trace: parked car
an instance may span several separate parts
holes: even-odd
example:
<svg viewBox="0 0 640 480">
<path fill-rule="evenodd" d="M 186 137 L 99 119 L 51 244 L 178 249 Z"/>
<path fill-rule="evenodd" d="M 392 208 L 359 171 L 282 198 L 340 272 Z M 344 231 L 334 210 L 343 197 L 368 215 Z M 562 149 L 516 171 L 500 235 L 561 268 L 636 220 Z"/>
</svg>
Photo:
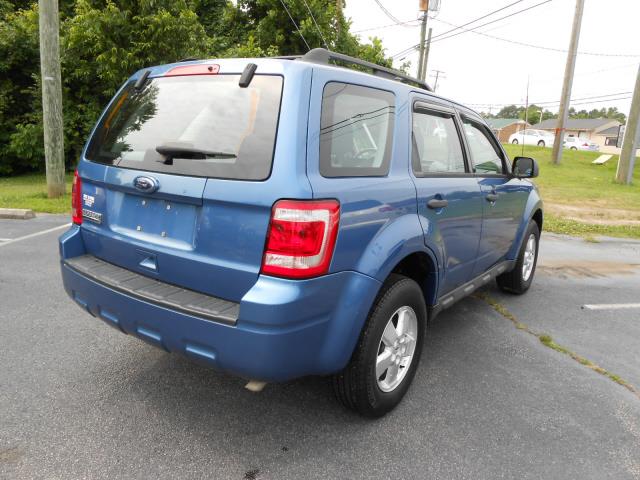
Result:
<svg viewBox="0 0 640 480">
<path fill-rule="evenodd" d="M 513 144 L 536 145 L 542 147 L 552 147 L 555 139 L 555 136 L 549 132 L 542 130 L 530 129 L 526 129 L 512 134 L 509 138 L 509 143 Z"/>
<path fill-rule="evenodd" d="M 569 136 L 564 138 L 563 147 L 572 150 L 578 150 L 599 151 L 599 145 L 590 141 L 573 136 Z"/>
<path fill-rule="evenodd" d="M 417 370 L 429 319 L 494 278 L 502 289 L 518 294 L 525 293 L 533 280 L 543 219 L 542 201 L 530 178 L 537 176 L 538 166 L 532 158 L 516 157 L 512 164 L 483 119 L 473 110 L 433 94 L 426 85 L 401 73 L 318 48 L 297 59 L 220 59 L 163 65 L 139 71 L 126 81 L 107 107 L 83 151 L 73 183 L 73 225 L 60 239 L 62 280 L 67 293 L 83 310 L 116 328 L 169 352 L 177 352 L 216 368 L 249 379 L 253 387 L 309 375 L 332 375 L 337 398 L 346 406 L 368 416 L 381 416 L 400 403 Z M 331 65 L 334 59 L 372 69 L 375 75 Z"/>
</svg>

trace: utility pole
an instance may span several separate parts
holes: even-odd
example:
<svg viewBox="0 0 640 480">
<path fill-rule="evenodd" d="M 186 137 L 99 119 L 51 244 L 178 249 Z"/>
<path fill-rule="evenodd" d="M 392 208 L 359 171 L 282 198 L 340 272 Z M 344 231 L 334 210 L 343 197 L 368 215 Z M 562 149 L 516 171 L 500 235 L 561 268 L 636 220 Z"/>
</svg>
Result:
<svg viewBox="0 0 640 480">
<path fill-rule="evenodd" d="M 336 10 L 337 14 L 336 31 L 336 38 L 339 39 L 341 34 L 341 24 L 342 18 L 343 0 L 336 0 Z"/>
<path fill-rule="evenodd" d="M 584 8 L 584 0 L 576 0 L 576 4 L 574 16 L 570 43 L 565 70 L 561 100 L 559 111 L 552 156 L 554 165 L 560 164 L 561 160 L 565 128 L 568 117 L 568 112 L 574 75 L 581 25 Z"/>
<path fill-rule="evenodd" d="M 640 65 L 639 67 L 634 92 L 625 130 L 621 153 L 619 159 L 616 175 L 616 182 L 628 184 L 632 182 L 634 166 L 638 146 L 638 139 L 640 135 Z"/>
<path fill-rule="evenodd" d="M 431 41 L 432 33 L 432 29 L 433 28 L 429 27 L 424 55 L 424 58 L 422 64 L 422 69 L 420 72 L 419 80 L 420 79 L 424 81 L 426 78 L 427 67 L 429 55 Z"/>
<path fill-rule="evenodd" d="M 426 29 L 428 16 L 429 0 L 419 0 L 419 11 L 423 12 L 422 20 L 421 25 L 419 49 L 419 60 L 417 72 L 417 75 L 420 80 L 424 80 L 423 76 L 422 78 L 423 65 L 425 58 L 425 43 Z"/>
<path fill-rule="evenodd" d="M 433 90 L 435 92 L 437 89 L 438 81 L 441 75 L 440 74 L 446 73 L 446 72 L 439 70 L 435 69 L 437 70 L 434 70 L 435 74 L 431 76 L 436 78 L 434 83 Z M 443 75 L 442 78 L 445 78 Z"/>
<path fill-rule="evenodd" d="M 59 33 L 58 0 L 39 0 L 39 26 L 42 94 L 45 156 L 48 198 L 57 198 L 65 194 L 65 178 L 64 155 L 62 101 L 61 76 L 59 49 Z"/>
</svg>

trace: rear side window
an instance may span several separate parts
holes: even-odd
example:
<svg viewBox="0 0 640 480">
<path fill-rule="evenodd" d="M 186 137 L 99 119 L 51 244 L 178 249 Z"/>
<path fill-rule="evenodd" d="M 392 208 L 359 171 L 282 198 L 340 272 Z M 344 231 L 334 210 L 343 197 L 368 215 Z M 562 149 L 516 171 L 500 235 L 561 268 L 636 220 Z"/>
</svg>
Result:
<svg viewBox="0 0 640 480">
<path fill-rule="evenodd" d="M 389 92 L 371 88 L 336 82 L 330 82 L 324 88 L 322 104 L 320 138 L 320 173 L 326 177 L 365 176 L 383 176 L 388 175 L 391 153 L 394 123 L 394 95 Z"/>
<path fill-rule="evenodd" d="M 495 143 L 489 137 L 490 133 L 484 128 L 480 124 L 464 119 L 463 123 L 467 141 L 477 173 L 484 174 L 504 174 L 502 154 Z"/>
<path fill-rule="evenodd" d="M 416 111 L 413 115 L 413 170 L 416 175 L 439 173 L 466 173 L 466 168 L 463 152 L 457 128 L 452 114 L 428 111 Z"/>
<path fill-rule="evenodd" d="M 264 180 L 270 175 L 277 129 L 283 80 L 280 76 L 256 75 L 247 89 L 238 87 L 239 75 L 193 75 L 151 79 L 140 91 L 135 91 L 132 82 L 126 86 L 102 118 L 89 144 L 86 155 L 88 160 L 119 167 L 182 175 L 249 180 Z"/>
</svg>

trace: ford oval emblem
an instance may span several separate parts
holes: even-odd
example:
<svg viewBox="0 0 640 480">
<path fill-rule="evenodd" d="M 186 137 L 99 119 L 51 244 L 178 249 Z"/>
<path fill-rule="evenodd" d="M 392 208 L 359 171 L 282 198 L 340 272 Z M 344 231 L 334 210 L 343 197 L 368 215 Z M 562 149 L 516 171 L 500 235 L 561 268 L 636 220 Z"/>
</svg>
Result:
<svg viewBox="0 0 640 480">
<path fill-rule="evenodd" d="M 152 177 L 146 176 L 138 176 L 133 180 L 133 184 L 136 189 L 142 192 L 147 193 L 152 193 L 158 190 L 159 186 L 160 186 L 158 180 Z"/>
</svg>

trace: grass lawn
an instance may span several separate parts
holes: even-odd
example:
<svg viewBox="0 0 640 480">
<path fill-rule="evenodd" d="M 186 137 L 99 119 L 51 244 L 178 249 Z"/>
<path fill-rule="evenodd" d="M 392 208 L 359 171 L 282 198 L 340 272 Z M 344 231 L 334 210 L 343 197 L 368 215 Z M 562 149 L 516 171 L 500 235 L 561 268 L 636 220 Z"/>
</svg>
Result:
<svg viewBox="0 0 640 480">
<path fill-rule="evenodd" d="M 590 163 L 602 153 L 564 150 L 561 165 L 554 165 L 551 160 L 552 148 L 525 146 L 523 155 L 535 158 L 540 165 L 540 176 L 535 179 L 545 203 L 545 230 L 565 234 L 582 236 L 589 238 L 599 235 L 634 238 L 640 238 L 640 168 L 635 168 L 633 185 L 621 185 L 614 182 L 618 159 L 616 154 L 604 165 L 594 165 Z M 503 145 L 511 159 L 522 154 L 522 145 Z"/>
<path fill-rule="evenodd" d="M 614 180 L 619 156 L 615 155 L 604 165 L 594 165 L 590 163 L 602 154 L 595 152 L 588 152 L 564 150 L 561 165 L 554 165 L 551 160 L 552 148 L 526 146 L 524 150 L 524 156 L 534 157 L 538 161 L 540 168 L 540 175 L 535 181 L 539 188 L 545 201 L 553 204 L 572 205 L 599 208 L 610 208 L 640 211 L 640 168 L 635 168 L 633 185 L 618 185 Z M 522 145 L 503 145 L 505 149 L 511 158 L 522 155 Z"/>
<path fill-rule="evenodd" d="M 47 198 L 47 193 L 46 180 L 44 174 L 36 174 L 24 175 L 16 177 L 0 177 L 0 208 L 26 208 L 31 209 L 37 212 L 54 213 L 70 213 L 71 209 L 71 185 L 73 178 L 73 172 L 67 175 L 67 187 L 65 196 L 57 199 L 51 199 Z"/>
<path fill-rule="evenodd" d="M 535 181 L 539 187 L 545 203 L 545 231 L 581 236 L 590 239 L 598 235 L 634 238 L 640 238 L 640 167 L 636 167 L 633 184 L 629 186 L 617 184 L 613 182 L 617 165 L 617 156 L 612 157 L 605 165 L 591 165 L 600 153 L 564 150 L 561 166 L 553 165 L 551 161 L 551 148 L 528 146 L 524 150 L 524 155 L 534 157 L 540 164 L 540 175 Z M 0 207 L 30 208 L 37 212 L 58 213 L 70 213 L 70 197 L 72 174 L 67 175 L 67 195 L 60 199 L 48 199 L 46 195 L 46 183 L 43 173 L 16 177 L 0 178 Z M 505 149 L 511 158 L 522 154 L 522 145 L 505 145 Z"/>
</svg>

